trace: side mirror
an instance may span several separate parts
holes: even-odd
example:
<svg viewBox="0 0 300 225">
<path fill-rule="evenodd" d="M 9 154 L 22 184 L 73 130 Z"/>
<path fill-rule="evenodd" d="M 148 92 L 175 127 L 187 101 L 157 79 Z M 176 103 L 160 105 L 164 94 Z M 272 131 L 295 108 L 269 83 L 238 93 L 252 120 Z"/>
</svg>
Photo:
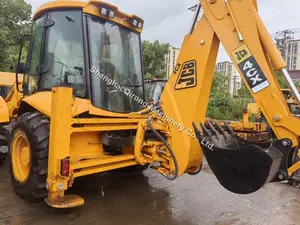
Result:
<svg viewBox="0 0 300 225">
<path fill-rule="evenodd" d="M 28 72 L 27 69 L 27 67 L 25 63 L 21 62 L 20 62 L 18 63 L 17 63 L 16 67 L 16 71 L 19 75 L 20 72 L 20 74 L 24 74 Z"/>
<path fill-rule="evenodd" d="M 45 18 L 43 22 L 43 27 L 46 29 L 53 26 L 55 23 L 54 21 L 48 18 Z"/>
<path fill-rule="evenodd" d="M 20 47 L 18 61 L 16 68 L 16 87 L 18 92 L 23 93 L 23 90 L 20 90 L 19 87 L 19 82 L 18 75 L 19 73 L 23 73 L 23 74 L 27 72 L 27 69 L 25 64 L 21 62 L 22 52 L 25 41 L 31 41 L 29 40 L 33 37 L 32 36 L 28 34 L 24 34 L 21 38 L 19 42 L 20 43 Z"/>
</svg>

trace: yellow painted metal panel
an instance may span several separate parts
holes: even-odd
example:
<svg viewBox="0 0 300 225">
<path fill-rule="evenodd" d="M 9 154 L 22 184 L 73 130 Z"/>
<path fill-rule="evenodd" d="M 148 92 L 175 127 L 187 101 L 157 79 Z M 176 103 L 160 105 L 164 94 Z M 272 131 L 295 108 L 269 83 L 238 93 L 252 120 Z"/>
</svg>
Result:
<svg viewBox="0 0 300 225">
<path fill-rule="evenodd" d="M 0 95 L 0 123 L 6 123 L 10 121 L 9 114 L 9 110 L 7 105 L 3 98 Z"/>
<path fill-rule="evenodd" d="M 61 1 L 52 1 L 45 4 L 40 7 L 35 13 L 33 17 L 34 21 L 36 19 L 43 14 L 50 10 L 68 8 L 74 9 L 75 8 L 82 9 L 84 13 L 85 13 L 106 19 L 127 27 L 130 29 L 135 30 L 136 32 L 140 32 L 143 30 L 136 27 L 132 26 L 130 22 L 131 18 L 136 18 L 143 23 L 144 23 L 143 19 L 135 15 L 130 15 L 120 11 L 117 7 L 109 3 L 103 1 L 97 0 L 98 1 L 92 0 L 88 1 L 90 2 L 70 1 L 63 1 L 59 0 Z M 100 5 L 104 5 L 114 10 L 116 15 L 115 18 L 111 18 L 104 16 L 99 13 L 99 7 Z"/>
<path fill-rule="evenodd" d="M 95 166 L 95 167 L 83 169 L 79 172 L 75 172 L 74 174 L 74 178 L 88 175 L 97 173 L 106 172 L 108 171 L 117 169 L 132 166 L 137 165 L 135 161 L 128 161 L 126 162 L 120 162 L 112 164 L 100 166 Z"/>
<path fill-rule="evenodd" d="M 134 160 L 134 155 L 121 155 L 119 156 L 104 156 L 100 158 L 96 159 L 91 159 L 87 161 L 82 161 L 71 165 L 71 167 L 73 170 L 90 167 L 97 166 L 98 166 L 115 163 L 131 160 Z"/>
</svg>

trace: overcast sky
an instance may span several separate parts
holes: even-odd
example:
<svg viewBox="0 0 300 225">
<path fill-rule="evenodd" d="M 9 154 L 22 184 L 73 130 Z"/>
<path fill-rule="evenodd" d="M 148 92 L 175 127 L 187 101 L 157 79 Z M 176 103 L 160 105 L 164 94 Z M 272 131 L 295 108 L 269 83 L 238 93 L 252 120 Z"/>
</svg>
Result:
<svg viewBox="0 0 300 225">
<path fill-rule="evenodd" d="M 193 16 L 193 13 L 187 10 L 191 6 L 197 4 L 200 0 L 107 0 L 107 1 L 116 5 L 120 8 L 119 9 L 128 13 L 133 13 L 143 18 L 145 21 L 144 31 L 142 37 L 143 39 L 152 41 L 157 40 L 168 43 L 176 47 L 180 47 L 184 36 L 189 30 Z M 258 0 L 259 4 L 259 12 L 269 31 L 272 34 L 280 30 L 300 28 L 300 0 Z M 34 11 L 42 4 L 49 0 L 24 0 L 32 5 Z M 225 52 L 220 50 L 219 60 L 224 60 L 227 58 Z"/>
</svg>

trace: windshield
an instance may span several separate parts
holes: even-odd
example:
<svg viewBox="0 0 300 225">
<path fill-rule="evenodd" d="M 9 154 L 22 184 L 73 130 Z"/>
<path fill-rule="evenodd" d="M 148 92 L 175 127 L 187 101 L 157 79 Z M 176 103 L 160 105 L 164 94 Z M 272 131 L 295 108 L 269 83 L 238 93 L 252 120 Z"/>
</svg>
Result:
<svg viewBox="0 0 300 225">
<path fill-rule="evenodd" d="M 159 101 L 163 91 L 166 83 L 165 81 L 160 81 L 162 82 L 151 82 L 145 83 L 145 93 L 146 99 L 148 102 L 152 101 L 154 105 L 155 104 Z"/>
<path fill-rule="evenodd" d="M 143 92 L 143 79 L 141 59 L 140 36 L 134 32 L 110 22 L 96 18 L 88 17 L 89 27 L 89 38 L 90 46 L 92 79 L 93 95 L 93 104 L 98 107 L 105 110 L 124 113 L 131 112 L 136 112 L 142 110 Z"/>
<path fill-rule="evenodd" d="M 41 89 L 50 89 L 54 86 L 70 86 L 73 88 L 75 96 L 84 97 L 86 93 L 85 78 L 84 56 L 82 22 L 82 14 L 81 10 L 77 10 L 62 11 L 56 11 L 51 13 L 50 17 L 54 24 L 47 29 L 47 40 L 44 49 L 44 56 L 43 65 L 46 69 L 46 72 L 42 74 Z M 68 76 L 74 76 L 74 83 L 68 83 Z"/>
</svg>

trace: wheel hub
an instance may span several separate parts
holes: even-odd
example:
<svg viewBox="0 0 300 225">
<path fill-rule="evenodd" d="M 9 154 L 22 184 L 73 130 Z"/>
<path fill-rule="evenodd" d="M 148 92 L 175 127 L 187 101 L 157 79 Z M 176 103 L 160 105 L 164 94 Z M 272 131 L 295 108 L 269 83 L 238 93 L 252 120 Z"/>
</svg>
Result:
<svg viewBox="0 0 300 225">
<path fill-rule="evenodd" d="M 12 144 L 11 154 L 12 156 L 12 161 L 13 173 L 15 177 L 15 179 L 22 183 L 26 181 L 29 176 L 30 172 L 31 160 L 31 156 L 30 145 L 25 133 L 21 130 L 17 130 L 13 137 Z"/>
<path fill-rule="evenodd" d="M 21 161 L 23 165 L 23 166 L 27 167 L 28 166 L 30 161 L 30 157 L 28 156 L 30 156 L 29 149 L 30 148 L 26 147 L 22 149 L 21 152 Z"/>
</svg>

